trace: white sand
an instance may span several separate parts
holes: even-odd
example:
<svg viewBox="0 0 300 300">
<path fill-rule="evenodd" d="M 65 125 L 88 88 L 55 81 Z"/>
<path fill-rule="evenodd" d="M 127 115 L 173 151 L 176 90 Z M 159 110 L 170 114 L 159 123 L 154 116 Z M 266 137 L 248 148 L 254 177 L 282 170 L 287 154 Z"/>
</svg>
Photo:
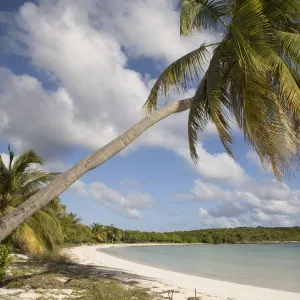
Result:
<svg viewBox="0 0 300 300">
<path fill-rule="evenodd" d="M 212 299 L 227 300 L 300 300 L 300 294 L 251 286 L 238 284 L 229 282 L 221 281 L 193 276 L 152 267 L 120 259 L 99 251 L 96 249 L 122 246 L 122 247 L 131 245 L 98 245 L 96 246 L 84 246 L 68 249 L 66 252 L 71 255 L 76 262 L 82 264 L 90 264 L 96 267 L 99 267 L 109 271 L 117 274 L 117 278 L 127 281 L 136 279 L 125 273 L 119 271 L 126 272 L 148 278 L 149 279 L 139 279 L 140 286 L 149 288 L 156 292 L 165 291 L 164 296 L 168 296 L 167 290 L 175 290 L 173 300 L 185 300 L 189 297 L 193 297 L 195 288 L 197 291 L 197 296 L 204 300 Z"/>
</svg>

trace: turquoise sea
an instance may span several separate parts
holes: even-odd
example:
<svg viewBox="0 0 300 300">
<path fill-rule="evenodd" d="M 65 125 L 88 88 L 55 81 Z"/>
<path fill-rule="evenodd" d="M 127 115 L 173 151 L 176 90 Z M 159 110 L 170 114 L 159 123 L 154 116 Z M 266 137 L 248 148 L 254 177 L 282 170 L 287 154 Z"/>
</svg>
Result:
<svg viewBox="0 0 300 300">
<path fill-rule="evenodd" d="M 132 247 L 114 247 L 100 250 L 114 256 L 146 265 L 197 276 L 238 283 L 289 291 L 300 293 L 300 244 L 272 244 L 262 245 L 257 244 L 253 245 L 167 245 Z"/>
</svg>

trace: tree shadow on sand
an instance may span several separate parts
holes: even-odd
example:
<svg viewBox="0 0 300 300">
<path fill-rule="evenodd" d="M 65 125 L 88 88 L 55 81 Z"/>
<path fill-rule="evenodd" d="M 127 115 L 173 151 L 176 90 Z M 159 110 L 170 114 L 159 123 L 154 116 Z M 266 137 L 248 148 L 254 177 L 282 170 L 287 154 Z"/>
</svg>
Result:
<svg viewBox="0 0 300 300">
<path fill-rule="evenodd" d="M 93 282 L 95 282 L 100 279 L 114 280 L 124 284 L 133 286 L 139 283 L 139 280 L 155 281 L 154 279 L 129 273 L 117 268 L 111 268 L 103 266 L 95 266 L 91 264 L 79 264 L 72 262 L 61 263 L 55 262 L 37 262 L 36 260 L 28 258 L 28 260 L 16 261 L 11 263 L 9 269 L 9 274 L 0 285 L 1 288 L 6 288 L 19 287 L 17 288 L 28 287 L 34 289 L 42 288 L 43 289 L 49 289 L 53 288 L 58 289 L 65 289 L 72 288 L 85 289 Z"/>
</svg>

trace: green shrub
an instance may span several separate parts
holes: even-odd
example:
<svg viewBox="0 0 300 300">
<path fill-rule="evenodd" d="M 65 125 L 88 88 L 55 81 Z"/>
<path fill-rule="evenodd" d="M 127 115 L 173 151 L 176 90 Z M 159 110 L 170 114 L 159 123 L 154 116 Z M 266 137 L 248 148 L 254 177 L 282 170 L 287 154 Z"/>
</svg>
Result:
<svg viewBox="0 0 300 300">
<path fill-rule="evenodd" d="M 11 249 L 5 245 L 0 245 L 0 282 L 2 281 L 5 275 L 6 269 L 8 265 L 9 261 L 9 255 L 11 251 Z"/>
</svg>

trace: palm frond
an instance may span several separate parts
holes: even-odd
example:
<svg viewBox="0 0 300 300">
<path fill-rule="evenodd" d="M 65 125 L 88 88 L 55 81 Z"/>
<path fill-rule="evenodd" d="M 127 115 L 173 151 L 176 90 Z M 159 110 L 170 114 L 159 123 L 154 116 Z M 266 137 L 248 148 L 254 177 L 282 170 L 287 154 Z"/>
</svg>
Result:
<svg viewBox="0 0 300 300">
<path fill-rule="evenodd" d="M 47 251 L 53 251 L 55 248 L 55 239 L 51 234 L 45 225 L 40 223 L 38 219 L 34 216 L 31 216 L 26 222 L 26 223 L 35 233 L 40 239 L 41 242 L 46 252 Z"/>
<path fill-rule="evenodd" d="M 273 73 L 275 86 L 277 86 L 278 92 L 281 98 L 285 100 L 289 108 L 290 112 L 299 116 L 300 116 L 300 90 L 298 85 L 289 68 L 275 52 L 273 55 L 268 57 L 270 64 L 272 64 L 274 69 Z"/>
<path fill-rule="evenodd" d="M 38 211 L 32 216 L 37 220 L 37 221 L 52 238 L 54 241 L 60 239 L 62 235 L 62 231 L 59 220 L 54 216 L 49 214 L 42 209 Z"/>
<path fill-rule="evenodd" d="M 206 30 L 212 27 L 216 28 L 218 24 L 222 23 L 225 27 L 225 24 L 222 19 L 224 17 L 228 15 L 229 9 L 229 2 L 225 0 L 216 1 L 210 0 L 181 0 L 180 23 L 180 35 L 185 36 L 192 34 L 195 30 L 198 31 Z"/>
<path fill-rule="evenodd" d="M 251 1 L 245 1 L 239 10 L 234 15 L 232 19 L 230 35 L 232 39 L 233 43 L 239 63 L 242 69 L 247 68 L 260 71 L 268 71 L 268 65 L 264 62 L 264 57 L 268 56 L 273 43 L 272 38 L 272 31 L 267 18 L 263 13 L 263 5 L 261 1 L 257 0 L 253 0 Z"/>
<path fill-rule="evenodd" d="M 209 104 L 209 111 L 210 117 L 217 129 L 219 136 L 224 147 L 227 152 L 230 156 L 234 157 L 231 149 L 232 147 L 233 139 L 231 133 L 231 129 L 229 117 L 229 112 L 231 108 L 231 104 L 228 99 L 227 91 L 228 89 L 227 74 L 232 62 L 231 61 L 232 57 L 231 57 L 226 41 L 220 45 L 216 49 L 213 56 L 209 67 L 207 71 L 207 93 Z"/>
<path fill-rule="evenodd" d="M 62 205 L 59 198 L 56 198 L 52 200 L 48 205 L 44 207 L 44 209 L 48 209 L 52 210 L 55 214 L 55 215 L 59 217 L 65 215 L 66 213 L 66 206 Z"/>
<path fill-rule="evenodd" d="M 29 150 L 29 151 L 21 153 L 16 159 L 15 163 L 13 165 L 13 171 L 17 174 L 21 174 L 33 164 L 37 164 L 42 165 L 43 163 L 43 159 L 32 150 Z"/>
<path fill-rule="evenodd" d="M 33 192 L 38 190 L 43 187 L 47 184 L 55 179 L 58 175 L 58 173 L 44 173 L 46 172 L 32 170 L 22 174 L 21 178 L 20 176 L 20 181 L 22 182 L 22 186 L 20 192 L 21 193 L 25 195 L 26 195 Z"/>
<path fill-rule="evenodd" d="M 272 27 L 282 31 L 289 32 L 295 32 L 293 33 L 299 32 L 300 28 L 299 20 L 300 18 L 300 2 L 297 0 L 263 0 L 264 9 L 264 13 L 267 17 Z"/>
<path fill-rule="evenodd" d="M 44 244 L 40 237 L 33 231 L 31 227 L 25 223 L 21 225 L 20 225 L 17 230 L 13 233 L 13 241 L 20 245 L 23 249 L 33 254 L 42 254 L 45 250 Z"/>
<path fill-rule="evenodd" d="M 10 162 L 8 167 L 4 165 L 2 159 L 0 159 L 0 215 L 2 216 L 12 211 L 42 188 L 47 183 L 56 178 L 59 173 L 46 173 L 40 170 L 31 167 L 31 164 L 41 164 L 42 160 L 34 151 L 28 151 L 20 154 L 14 162 L 14 153 L 9 148 Z M 65 208 L 60 205 L 59 198 L 55 198 L 50 204 L 38 211 L 34 215 L 30 217 L 9 237 L 23 249 L 29 252 L 38 254 L 42 252 L 46 249 L 53 249 L 55 242 L 62 242 L 63 236 L 61 226 L 58 217 L 65 212 Z"/>
<path fill-rule="evenodd" d="M 205 75 L 202 80 L 194 96 L 191 108 L 189 112 L 188 123 L 188 133 L 190 153 L 192 160 L 196 163 L 198 160 L 197 147 L 198 137 L 198 133 L 203 131 L 206 127 L 209 121 L 209 105 L 207 93 L 207 76 Z"/>
<path fill-rule="evenodd" d="M 300 130 L 300 47 L 300 0 L 249 0 L 211 1 L 183 0 L 181 7 L 181 35 L 189 35 L 195 31 L 199 31 L 226 19 L 226 33 L 214 52 L 207 71 L 200 84 L 194 97 L 189 116 L 189 142 L 192 159 L 196 161 L 198 157 L 196 152 L 197 134 L 204 129 L 210 120 L 215 124 L 227 153 L 231 154 L 232 140 L 229 119 L 233 115 L 239 127 L 243 131 L 246 143 L 258 154 L 263 165 L 271 164 L 276 178 L 280 180 L 285 176 L 290 176 L 299 166 L 299 142 L 297 135 Z M 212 15 L 202 7 L 205 3 L 221 9 L 219 14 Z M 228 51 L 221 51 L 222 47 Z"/>
<path fill-rule="evenodd" d="M 294 162 L 298 163 L 296 158 L 299 147 L 299 143 L 294 131 L 288 115 L 285 109 L 285 105 L 277 94 L 275 89 L 272 85 L 268 84 L 269 78 L 265 76 L 265 73 L 248 73 L 245 76 L 246 80 L 243 98 L 244 98 L 244 134 L 246 142 L 257 152 L 263 164 L 271 164 L 276 177 L 280 180 L 285 176 L 289 176 L 294 173 Z"/>
<path fill-rule="evenodd" d="M 276 39 L 278 40 L 279 46 L 281 50 L 284 57 L 291 60 L 290 68 L 291 67 L 296 68 L 299 72 L 300 68 L 300 34 L 298 33 L 293 33 L 280 31 L 276 31 Z"/>
<path fill-rule="evenodd" d="M 51 214 L 47 209 L 42 209 L 33 214 L 31 218 L 26 222 L 41 240 L 43 243 L 45 249 L 53 251 L 57 242 L 61 243 L 63 239 L 63 235 L 60 223 L 56 216 Z"/>
<path fill-rule="evenodd" d="M 203 69 L 207 60 L 209 53 L 205 44 L 202 44 L 199 48 L 189 53 L 177 60 L 168 67 L 166 69 L 159 77 L 155 83 L 144 106 L 144 108 L 147 112 L 151 112 L 158 107 L 158 98 L 162 95 L 166 97 L 171 87 L 175 87 L 178 91 L 187 91 L 190 86 L 191 88 L 191 81 L 195 81 L 195 78 L 200 78 L 200 76 L 203 72 Z"/>
</svg>

